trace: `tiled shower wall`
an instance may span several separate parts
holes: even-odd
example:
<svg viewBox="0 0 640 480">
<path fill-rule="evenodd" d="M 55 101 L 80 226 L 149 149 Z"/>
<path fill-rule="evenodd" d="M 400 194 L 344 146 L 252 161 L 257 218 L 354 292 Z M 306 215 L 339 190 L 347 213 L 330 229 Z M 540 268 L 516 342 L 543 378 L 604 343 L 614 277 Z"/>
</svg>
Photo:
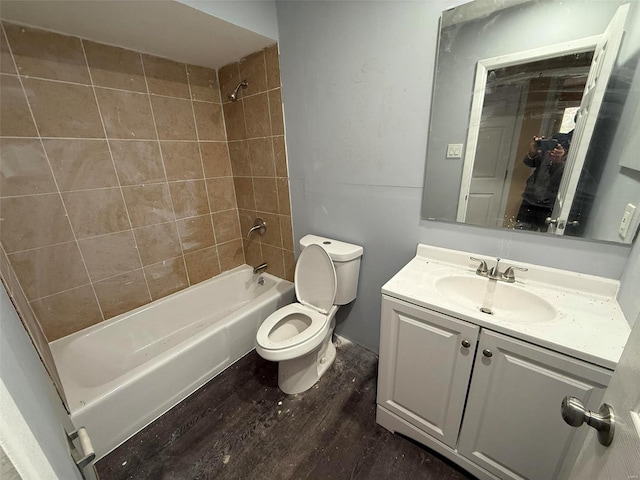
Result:
<svg viewBox="0 0 640 480">
<path fill-rule="evenodd" d="M 49 341 L 51 341 L 199 282 L 245 262 L 245 256 L 216 71 L 66 36 L 4 24 L 0 65 L 0 172 L 0 240 L 15 274 Z M 284 266 L 269 271 L 284 277 Z"/>
<path fill-rule="evenodd" d="M 247 264 L 256 265 L 264 261 L 268 263 L 270 273 L 292 281 L 295 265 L 286 153 L 285 148 L 284 129 L 277 44 L 264 50 L 252 54 L 235 63 L 222 67 L 219 71 L 219 77 L 227 135 L 242 232 L 247 232 L 257 217 L 263 218 L 267 224 L 267 231 L 264 237 L 254 236 L 243 239 Z M 231 102 L 227 96 L 244 79 L 248 84 L 248 88 L 239 90 L 237 102 Z"/>
</svg>

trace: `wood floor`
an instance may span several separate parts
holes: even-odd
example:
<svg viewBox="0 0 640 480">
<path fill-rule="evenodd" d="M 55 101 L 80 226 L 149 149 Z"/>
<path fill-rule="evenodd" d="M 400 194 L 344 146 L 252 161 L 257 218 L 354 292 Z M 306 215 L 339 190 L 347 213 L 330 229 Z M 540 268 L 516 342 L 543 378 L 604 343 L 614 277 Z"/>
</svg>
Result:
<svg viewBox="0 0 640 480">
<path fill-rule="evenodd" d="M 475 479 L 471 475 L 423 447 L 399 435 L 392 434 L 375 423 L 375 399 L 377 356 L 362 347 L 346 342 L 340 342 L 335 363 L 315 387 L 304 393 L 292 396 L 282 393 L 277 386 L 277 364 L 263 360 L 253 351 L 96 464 L 100 480 L 143 479 L 161 480 L 250 479 L 262 480 L 281 479 L 417 479 L 446 480 Z"/>
</svg>

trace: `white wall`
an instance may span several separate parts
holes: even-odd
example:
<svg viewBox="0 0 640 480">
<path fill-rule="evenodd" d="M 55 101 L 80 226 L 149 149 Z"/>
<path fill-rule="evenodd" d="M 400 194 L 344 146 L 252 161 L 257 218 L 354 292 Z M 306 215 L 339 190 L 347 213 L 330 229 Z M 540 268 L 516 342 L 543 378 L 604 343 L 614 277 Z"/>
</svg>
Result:
<svg viewBox="0 0 640 480">
<path fill-rule="evenodd" d="M 54 480 L 61 479 L 67 480 L 80 479 L 80 475 L 69 456 L 63 431 L 63 427 L 70 431 L 71 425 L 58 395 L 18 317 L 4 287 L 0 285 L 0 443 L 17 470 L 24 479 Z"/>
<path fill-rule="evenodd" d="M 275 0 L 261 0 L 257 1 L 247 0 L 228 0 L 224 1 L 214 0 L 177 0 L 178 2 L 192 7 L 236 25 L 270 38 L 274 40 L 278 40 L 278 29 L 276 8 L 276 4 Z"/>
<path fill-rule="evenodd" d="M 379 338 L 380 306 L 380 287 L 412 257 L 418 242 L 460 249 L 620 279 L 629 253 L 629 247 L 514 232 L 493 231 L 470 226 L 420 221 L 420 212 L 430 103 L 440 12 L 462 2 L 458 0 L 442 0 L 425 2 L 277 2 L 282 77 L 295 240 L 309 232 L 363 245 L 364 249 L 358 296 L 354 303 L 338 312 L 338 333 L 377 351 Z"/>
</svg>

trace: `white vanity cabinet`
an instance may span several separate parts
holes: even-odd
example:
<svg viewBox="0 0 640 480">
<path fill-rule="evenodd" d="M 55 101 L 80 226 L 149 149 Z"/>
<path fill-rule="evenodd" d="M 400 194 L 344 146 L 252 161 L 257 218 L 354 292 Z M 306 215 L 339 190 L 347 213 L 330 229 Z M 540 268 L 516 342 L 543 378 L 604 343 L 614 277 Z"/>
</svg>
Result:
<svg viewBox="0 0 640 480">
<path fill-rule="evenodd" d="M 476 326 L 394 299 L 384 297 L 382 307 L 382 321 L 377 403 L 450 447 L 455 447 L 458 436 L 475 351 L 480 329 Z"/>
<path fill-rule="evenodd" d="M 560 415 L 560 404 L 565 395 L 573 395 L 583 400 L 589 409 L 597 410 L 611 374 L 608 370 L 496 332 L 463 320 L 383 295 L 379 365 L 377 421 L 387 429 L 407 435 L 449 458 L 481 479 L 514 479 L 547 480 L 560 478 L 565 461 L 570 467 L 572 456 L 576 454 L 587 429 L 574 429 L 565 424 Z"/>
</svg>

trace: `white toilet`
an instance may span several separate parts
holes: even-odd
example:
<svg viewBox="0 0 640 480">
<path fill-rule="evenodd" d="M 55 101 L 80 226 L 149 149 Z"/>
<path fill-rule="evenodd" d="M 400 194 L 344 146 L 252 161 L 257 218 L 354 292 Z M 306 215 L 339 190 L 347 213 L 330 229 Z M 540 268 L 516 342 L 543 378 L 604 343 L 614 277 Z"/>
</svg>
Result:
<svg viewBox="0 0 640 480">
<path fill-rule="evenodd" d="M 256 352 L 265 359 L 278 362 L 278 383 L 281 390 L 288 394 L 301 393 L 312 387 L 335 360 L 336 350 L 331 340 L 335 326 L 335 315 L 340 305 L 348 304 L 355 299 L 358 284 L 360 261 L 364 249 L 360 246 L 313 235 L 307 235 L 300 240 L 301 251 L 295 270 L 295 289 L 298 302 L 286 306 L 271 314 L 259 327 L 256 338 Z"/>
</svg>

